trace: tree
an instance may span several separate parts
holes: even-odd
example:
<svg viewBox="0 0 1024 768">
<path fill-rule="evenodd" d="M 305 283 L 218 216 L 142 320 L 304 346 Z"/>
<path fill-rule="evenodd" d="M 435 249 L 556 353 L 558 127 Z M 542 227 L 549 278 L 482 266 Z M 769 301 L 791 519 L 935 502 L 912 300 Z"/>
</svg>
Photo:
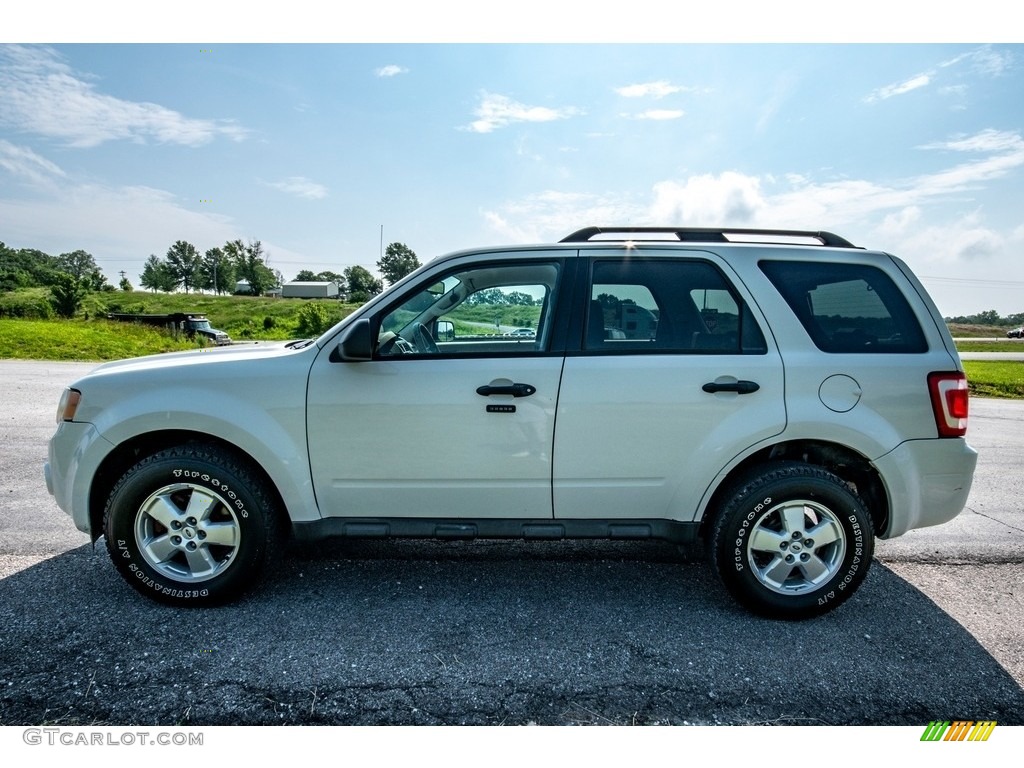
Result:
<svg viewBox="0 0 1024 768">
<path fill-rule="evenodd" d="M 263 250 L 260 240 L 250 241 L 248 245 L 244 245 L 240 239 L 226 243 L 223 250 L 235 265 L 237 277 L 248 282 L 252 294 L 259 297 L 268 289 L 273 286 L 277 278 L 267 263 L 268 257 Z"/>
<path fill-rule="evenodd" d="M 62 254 L 56 258 L 56 268 L 60 271 L 70 275 L 79 281 L 89 277 L 95 272 L 100 272 L 93 256 L 84 250 L 77 250 L 72 252 Z"/>
<path fill-rule="evenodd" d="M 382 292 L 383 285 L 380 279 L 376 278 L 364 267 L 357 265 L 345 269 L 344 275 L 348 288 L 348 301 L 355 303 L 365 303 L 373 296 Z"/>
<path fill-rule="evenodd" d="M 328 270 L 317 273 L 314 279 L 318 281 L 329 282 L 333 282 L 337 284 L 340 290 L 344 290 L 346 281 L 344 275 Z"/>
<path fill-rule="evenodd" d="M 172 292 L 176 286 L 176 282 L 166 262 L 151 254 L 146 261 L 140 276 L 140 285 L 153 291 Z"/>
<path fill-rule="evenodd" d="M 56 275 L 55 281 L 51 287 L 50 301 L 54 310 L 60 317 L 71 318 L 76 314 L 87 291 L 84 283 L 69 273 L 61 272 Z"/>
<path fill-rule="evenodd" d="M 196 247 L 186 241 L 178 240 L 170 247 L 166 255 L 168 268 L 175 281 L 176 286 L 181 285 L 187 294 L 199 281 L 199 255 Z"/>
<path fill-rule="evenodd" d="M 218 294 L 232 292 L 235 284 L 235 265 L 222 248 L 215 247 L 207 250 L 200 261 L 199 270 L 200 277 L 198 285 L 205 290 L 212 290 Z"/>
<path fill-rule="evenodd" d="M 120 289 L 124 292 L 133 292 L 133 287 L 127 277 L 121 279 L 119 285 Z"/>
<path fill-rule="evenodd" d="M 312 282 L 317 280 L 317 275 L 310 270 L 304 269 L 299 272 L 294 279 L 301 282 Z"/>
<path fill-rule="evenodd" d="M 0 241 L 0 290 L 6 291 L 24 287 L 51 285 L 55 281 L 57 259 L 40 251 L 29 249 L 11 249 Z"/>
<path fill-rule="evenodd" d="M 419 267 L 420 263 L 415 253 L 404 244 L 399 242 L 392 242 L 385 250 L 385 255 L 376 263 L 381 273 L 389 284 L 393 284 Z"/>
</svg>

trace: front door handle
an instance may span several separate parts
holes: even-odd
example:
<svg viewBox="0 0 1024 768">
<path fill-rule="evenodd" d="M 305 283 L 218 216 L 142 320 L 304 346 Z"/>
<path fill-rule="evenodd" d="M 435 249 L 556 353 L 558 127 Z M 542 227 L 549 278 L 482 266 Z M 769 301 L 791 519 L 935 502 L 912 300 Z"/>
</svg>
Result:
<svg viewBox="0 0 1024 768">
<path fill-rule="evenodd" d="M 477 394 L 485 397 L 495 395 L 510 395 L 516 398 L 530 396 L 536 392 L 536 388 L 531 385 L 523 383 L 512 383 L 507 385 L 482 385 L 476 389 Z"/>
<path fill-rule="evenodd" d="M 740 381 L 722 382 L 710 382 L 703 385 L 702 390 L 709 393 L 726 392 L 736 392 L 739 394 L 750 394 L 759 390 L 759 385 L 755 382 L 747 380 L 738 380 Z"/>
</svg>

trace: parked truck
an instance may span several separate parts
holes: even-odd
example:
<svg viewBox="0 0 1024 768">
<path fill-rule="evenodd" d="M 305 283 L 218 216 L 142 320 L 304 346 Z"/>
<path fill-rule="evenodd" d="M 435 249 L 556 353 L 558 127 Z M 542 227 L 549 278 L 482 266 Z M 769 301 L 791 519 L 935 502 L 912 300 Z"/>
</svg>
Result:
<svg viewBox="0 0 1024 768">
<path fill-rule="evenodd" d="M 205 315 L 200 313 L 143 314 L 109 313 L 106 319 L 123 322 L 133 322 L 162 327 L 177 333 L 185 334 L 190 339 L 198 335 L 218 346 L 228 345 L 232 343 L 228 334 L 213 327 Z"/>
</svg>

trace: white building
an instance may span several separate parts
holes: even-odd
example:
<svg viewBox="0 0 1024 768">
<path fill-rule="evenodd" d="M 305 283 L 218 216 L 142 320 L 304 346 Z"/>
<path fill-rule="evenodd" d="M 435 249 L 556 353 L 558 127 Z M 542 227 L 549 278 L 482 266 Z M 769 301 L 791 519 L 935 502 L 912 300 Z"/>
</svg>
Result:
<svg viewBox="0 0 1024 768">
<path fill-rule="evenodd" d="M 339 295 L 338 284 L 332 281 L 327 282 L 315 281 L 292 281 L 282 285 L 282 297 L 287 298 L 324 298 L 337 299 Z"/>
</svg>

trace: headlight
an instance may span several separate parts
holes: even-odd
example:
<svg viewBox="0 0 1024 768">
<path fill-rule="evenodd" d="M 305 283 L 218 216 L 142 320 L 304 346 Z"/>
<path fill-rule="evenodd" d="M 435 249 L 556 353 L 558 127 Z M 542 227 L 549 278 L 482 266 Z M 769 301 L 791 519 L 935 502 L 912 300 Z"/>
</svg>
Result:
<svg viewBox="0 0 1024 768">
<path fill-rule="evenodd" d="M 58 424 L 63 421 L 73 421 L 78 406 L 81 400 L 81 393 L 76 389 L 66 388 L 63 392 L 60 398 L 56 414 L 56 421 Z"/>
</svg>

